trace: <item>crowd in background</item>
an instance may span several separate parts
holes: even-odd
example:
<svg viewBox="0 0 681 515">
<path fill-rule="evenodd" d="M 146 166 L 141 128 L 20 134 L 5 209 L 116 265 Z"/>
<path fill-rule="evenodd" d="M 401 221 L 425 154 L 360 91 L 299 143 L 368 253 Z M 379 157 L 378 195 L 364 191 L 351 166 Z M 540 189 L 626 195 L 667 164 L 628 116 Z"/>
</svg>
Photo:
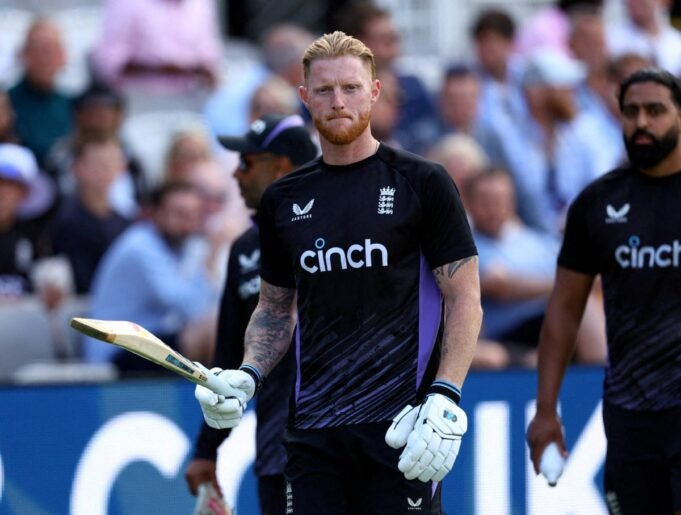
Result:
<svg viewBox="0 0 681 515">
<path fill-rule="evenodd" d="M 75 95 L 61 91 L 56 82 L 68 59 L 60 27 L 46 15 L 31 21 L 18 55 L 22 74 L 0 93 L 0 312 L 31 306 L 50 321 L 54 361 L 116 365 L 103 343 L 75 340 L 63 326 L 70 315 L 136 321 L 194 359 L 210 362 L 215 336 L 215 318 L 231 242 L 252 223 L 233 174 L 240 159 L 216 145 L 216 135 L 241 135 L 252 121 L 266 113 L 300 114 L 309 119 L 296 93 L 303 80 L 300 56 L 318 34 L 283 20 L 263 31 L 252 65 L 223 75 L 225 37 L 220 32 L 213 0 L 104 0 L 100 37 L 87 54 L 88 85 Z M 372 132 L 383 142 L 420 154 L 445 166 L 460 191 L 478 245 L 484 313 L 483 329 L 474 367 L 498 369 L 513 365 L 534 366 L 536 341 L 553 278 L 566 208 L 586 184 L 622 163 L 626 157 L 618 119 L 617 85 L 634 70 L 655 65 L 681 74 L 681 34 L 671 24 L 666 0 L 627 0 L 625 20 L 614 22 L 604 18 L 602 0 L 562 0 L 541 8 L 519 24 L 503 7 L 480 10 L 470 25 L 471 55 L 444 68 L 435 92 L 418 77 L 399 68 L 400 36 L 390 12 L 368 1 L 349 3 L 336 11 L 330 26 L 362 39 L 374 52 L 382 89 L 372 117 Z M 165 101 L 167 106 L 187 97 L 200 102 L 196 124 L 174 124 L 172 117 L 156 129 L 170 135 L 161 150 L 149 134 L 129 139 L 123 130 L 132 103 Z M 606 360 L 604 322 L 599 288 L 594 289 L 579 335 L 576 358 L 581 363 L 602 363 Z M 18 352 L 6 331 L 2 337 L 3 352 Z M 140 157 L 151 149 L 159 155 Z"/>
</svg>

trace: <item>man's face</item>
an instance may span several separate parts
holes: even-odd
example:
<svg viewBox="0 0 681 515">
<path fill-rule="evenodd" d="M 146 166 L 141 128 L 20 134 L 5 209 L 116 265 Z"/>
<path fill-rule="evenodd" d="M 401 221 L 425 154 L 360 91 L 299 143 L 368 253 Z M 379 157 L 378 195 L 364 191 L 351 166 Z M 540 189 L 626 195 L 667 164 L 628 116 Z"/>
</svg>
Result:
<svg viewBox="0 0 681 515">
<path fill-rule="evenodd" d="M 473 74 L 451 77 L 447 79 L 442 89 L 440 107 L 443 119 L 451 126 L 460 130 L 466 131 L 470 129 L 474 123 L 477 115 L 477 109 L 480 92 L 480 86 L 477 78 Z"/>
<path fill-rule="evenodd" d="M 368 128 L 372 107 L 379 95 L 380 85 L 378 80 L 372 80 L 369 68 L 360 58 L 352 56 L 344 56 L 336 58 L 315 60 L 311 63 L 308 80 L 305 86 L 300 87 L 300 96 L 306 106 L 321 137 L 335 145 L 345 145 L 354 141 Z"/>
<path fill-rule="evenodd" d="M 27 195 L 27 188 L 19 182 L 0 178 L 0 227 L 10 224 L 14 220 L 17 210 Z"/>
<path fill-rule="evenodd" d="M 161 234 L 171 246 L 179 246 L 189 237 L 200 232 L 203 222 L 202 200 L 198 192 L 188 191 L 176 191 L 167 195 L 164 200 L 154 213 L 154 220 Z"/>
<path fill-rule="evenodd" d="M 474 40 L 477 57 L 484 70 L 494 76 L 499 75 L 505 72 L 507 64 L 512 48 L 513 42 L 497 32 L 488 30 L 481 33 Z"/>
<path fill-rule="evenodd" d="M 269 153 L 260 153 L 256 154 L 242 154 L 239 166 L 234 174 L 239 186 L 241 194 L 247 207 L 254 209 L 258 209 L 262 195 L 267 187 L 278 177 L 278 157 Z"/>
<path fill-rule="evenodd" d="M 575 57 L 592 69 L 596 70 L 600 67 L 605 66 L 607 56 L 605 36 L 605 28 L 603 19 L 600 14 L 580 14 L 575 16 L 572 23 L 572 27 L 569 39 L 569 43 Z"/>
<path fill-rule="evenodd" d="M 677 147 L 679 135 L 681 128 L 681 116 L 678 108 L 672 100 L 671 93 L 665 86 L 652 82 L 644 82 L 631 85 L 624 96 L 621 114 L 624 141 L 631 163 L 643 169 L 653 168 L 664 160 Z"/>
<path fill-rule="evenodd" d="M 472 191 L 468 200 L 468 209 L 475 229 L 481 233 L 494 238 L 499 236 L 505 223 L 512 216 L 514 208 L 514 197 L 512 185 L 509 178 L 502 176 L 494 176 L 479 180 Z"/>
<path fill-rule="evenodd" d="M 378 68 L 389 66 L 400 55 L 400 40 L 399 35 L 391 19 L 388 16 L 375 18 L 368 23 L 360 39 L 370 48 L 374 56 Z"/>
<path fill-rule="evenodd" d="M 58 74 L 66 63 L 66 57 L 60 34 L 56 27 L 46 22 L 33 27 L 29 33 L 22 54 L 23 62 L 27 76 L 34 84 L 45 89 L 51 89 Z"/>
<path fill-rule="evenodd" d="M 73 170 L 81 190 L 85 193 L 92 193 L 106 196 L 115 180 L 124 172 L 126 165 L 125 157 L 119 145 L 113 142 L 90 144 L 75 161 Z"/>
</svg>

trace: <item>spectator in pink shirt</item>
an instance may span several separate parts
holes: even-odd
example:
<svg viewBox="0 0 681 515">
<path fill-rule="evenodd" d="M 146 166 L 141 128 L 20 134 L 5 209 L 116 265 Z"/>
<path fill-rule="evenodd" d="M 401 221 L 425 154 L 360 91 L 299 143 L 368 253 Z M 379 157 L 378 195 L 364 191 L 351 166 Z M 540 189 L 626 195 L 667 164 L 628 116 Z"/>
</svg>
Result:
<svg viewBox="0 0 681 515">
<path fill-rule="evenodd" d="M 104 5 L 103 26 L 100 39 L 93 50 L 92 63 L 95 74 L 110 85 L 126 87 L 134 86 L 155 92 L 180 93 L 199 88 L 211 88 L 215 85 L 221 53 L 221 42 L 214 0 L 106 0 Z"/>
</svg>

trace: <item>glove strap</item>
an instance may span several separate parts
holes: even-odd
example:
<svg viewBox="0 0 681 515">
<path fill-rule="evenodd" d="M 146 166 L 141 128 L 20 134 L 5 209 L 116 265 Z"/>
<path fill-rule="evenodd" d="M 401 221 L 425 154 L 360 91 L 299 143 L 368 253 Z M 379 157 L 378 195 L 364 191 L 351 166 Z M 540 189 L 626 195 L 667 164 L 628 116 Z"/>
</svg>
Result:
<svg viewBox="0 0 681 515">
<path fill-rule="evenodd" d="M 460 404 L 461 396 L 461 391 L 459 387 L 454 384 L 447 381 L 441 380 L 437 380 L 432 383 L 428 393 L 429 394 L 437 393 L 443 395 L 451 400 L 458 405 Z"/>
<path fill-rule="evenodd" d="M 264 382 L 264 378 L 263 377 L 258 369 L 251 365 L 246 364 L 240 366 L 239 370 L 251 376 L 254 381 L 255 385 L 255 394 L 261 389 Z"/>
</svg>

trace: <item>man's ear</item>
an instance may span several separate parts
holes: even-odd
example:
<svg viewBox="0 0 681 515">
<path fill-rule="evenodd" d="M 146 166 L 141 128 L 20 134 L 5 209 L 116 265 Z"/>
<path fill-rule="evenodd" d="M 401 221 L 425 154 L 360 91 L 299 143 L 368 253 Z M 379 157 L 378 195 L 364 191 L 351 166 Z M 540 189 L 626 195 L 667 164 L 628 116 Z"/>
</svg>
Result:
<svg viewBox="0 0 681 515">
<path fill-rule="evenodd" d="M 307 107 L 308 103 L 308 92 L 306 87 L 302 85 L 298 87 L 298 94 L 300 99 L 303 104 Z"/>
<path fill-rule="evenodd" d="M 382 87 L 380 81 L 376 79 L 372 81 L 371 100 L 372 103 L 375 103 L 378 99 L 380 95 L 381 87 Z"/>
</svg>

